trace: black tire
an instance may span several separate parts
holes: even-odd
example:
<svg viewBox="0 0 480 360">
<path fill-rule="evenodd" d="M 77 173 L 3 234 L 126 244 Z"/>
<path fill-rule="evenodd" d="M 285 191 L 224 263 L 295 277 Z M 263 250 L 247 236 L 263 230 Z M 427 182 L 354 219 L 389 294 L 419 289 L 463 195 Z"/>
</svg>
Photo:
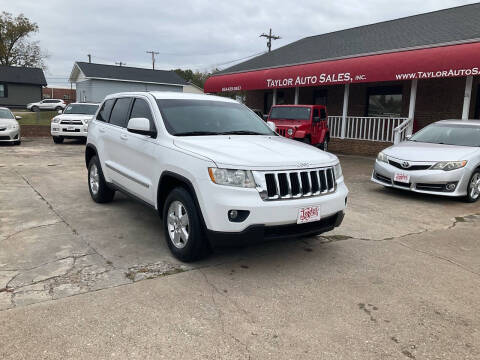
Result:
<svg viewBox="0 0 480 360">
<path fill-rule="evenodd" d="M 31 109 L 31 111 L 35 112 L 39 111 L 39 108 L 37 106 L 33 106 Z"/>
<path fill-rule="evenodd" d="M 177 187 L 172 190 L 165 201 L 163 211 L 163 220 L 165 239 L 170 250 L 176 258 L 184 262 L 191 262 L 206 257 L 211 252 L 202 225 L 199 211 L 190 193 L 184 187 Z M 188 234 L 187 240 L 177 246 L 171 238 L 169 227 L 169 211 L 170 207 L 174 202 L 181 204 L 187 216 L 188 226 L 187 230 Z M 176 219 L 180 221 L 176 225 L 181 225 L 180 219 Z M 174 236 L 174 230 L 172 230 L 172 236 Z M 172 228 L 175 225 L 171 224 Z"/>
<path fill-rule="evenodd" d="M 328 151 L 328 140 L 326 137 L 323 142 L 320 145 L 320 149 L 324 151 Z"/>
<path fill-rule="evenodd" d="M 57 144 L 62 144 L 64 142 L 64 138 L 63 137 L 55 136 L 53 138 L 54 143 Z"/>
<path fill-rule="evenodd" d="M 21 140 L 18 140 L 14 142 L 14 145 L 20 145 L 21 144 Z"/>
<path fill-rule="evenodd" d="M 115 194 L 115 190 L 109 188 L 105 180 L 100 164 L 98 157 L 96 155 L 91 158 L 89 163 L 88 170 L 88 185 L 90 194 L 93 200 L 98 203 L 107 203 L 112 201 Z M 97 174 L 97 182 L 96 180 L 97 187 L 93 189 L 93 184 L 90 178 L 94 176 L 94 167 L 96 168 Z"/>
<path fill-rule="evenodd" d="M 467 196 L 464 198 L 466 202 L 470 203 L 474 203 L 475 202 L 480 198 L 480 194 L 476 193 L 477 192 L 472 191 L 474 179 L 477 179 L 477 182 L 480 178 L 480 169 L 478 169 L 473 172 L 471 177 L 470 177 L 467 189 Z"/>
</svg>

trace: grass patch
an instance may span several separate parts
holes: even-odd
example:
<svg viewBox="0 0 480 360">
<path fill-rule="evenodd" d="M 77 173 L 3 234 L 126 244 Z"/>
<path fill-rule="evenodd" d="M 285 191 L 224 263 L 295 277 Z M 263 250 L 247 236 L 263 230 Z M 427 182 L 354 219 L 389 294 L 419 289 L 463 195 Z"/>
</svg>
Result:
<svg viewBox="0 0 480 360">
<path fill-rule="evenodd" d="M 41 111 L 37 112 L 23 111 L 13 111 L 14 115 L 23 117 L 18 121 L 20 125 L 37 125 L 50 126 L 52 118 L 58 114 L 56 111 Z"/>
</svg>

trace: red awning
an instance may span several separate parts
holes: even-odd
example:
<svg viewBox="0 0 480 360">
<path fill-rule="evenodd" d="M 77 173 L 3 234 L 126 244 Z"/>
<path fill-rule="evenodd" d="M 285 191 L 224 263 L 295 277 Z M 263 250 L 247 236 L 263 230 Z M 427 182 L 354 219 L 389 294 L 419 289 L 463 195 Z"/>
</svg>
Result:
<svg viewBox="0 0 480 360">
<path fill-rule="evenodd" d="M 480 74 L 480 42 L 414 50 L 329 61 L 238 73 L 213 76 L 206 80 L 204 92 L 211 93 L 246 90 L 317 86 L 352 83 L 392 81 L 435 78 L 456 77 Z"/>
</svg>

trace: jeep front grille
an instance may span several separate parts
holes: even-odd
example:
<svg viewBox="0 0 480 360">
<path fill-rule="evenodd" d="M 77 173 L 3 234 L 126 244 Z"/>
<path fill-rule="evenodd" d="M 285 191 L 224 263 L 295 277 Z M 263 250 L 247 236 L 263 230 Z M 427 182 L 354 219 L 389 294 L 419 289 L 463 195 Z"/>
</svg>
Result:
<svg viewBox="0 0 480 360">
<path fill-rule="evenodd" d="M 278 128 L 277 127 L 276 131 L 278 134 L 285 137 L 286 135 L 286 129 Z"/>
<path fill-rule="evenodd" d="M 319 196 L 335 192 L 336 188 L 335 176 L 333 167 L 326 168 L 285 171 L 268 171 L 260 172 L 254 171 L 254 176 L 262 199 L 266 201 L 269 200 L 295 199 L 304 197 Z"/>
</svg>

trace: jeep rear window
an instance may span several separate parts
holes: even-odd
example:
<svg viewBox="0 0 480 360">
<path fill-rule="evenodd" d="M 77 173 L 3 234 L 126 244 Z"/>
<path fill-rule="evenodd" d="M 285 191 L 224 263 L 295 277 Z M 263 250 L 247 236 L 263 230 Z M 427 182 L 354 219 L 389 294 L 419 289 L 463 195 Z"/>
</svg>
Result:
<svg viewBox="0 0 480 360">
<path fill-rule="evenodd" d="M 159 99 L 157 102 L 164 122 L 168 132 L 173 135 L 180 136 L 223 135 L 231 134 L 234 135 L 275 135 L 275 133 L 252 111 L 245 106 L 237 103 L 219 101 L 176 99 Z"/>
<path fill-rule="evenodd" d="M 311 108 L 307 107 L 287 107 L 284 106 L 280 107 L 273 107 L 271 111 L 270 118 L 272 120 L 286 119 L 289 120 L 309 120 L 310 118 Z"/>
</svg>

